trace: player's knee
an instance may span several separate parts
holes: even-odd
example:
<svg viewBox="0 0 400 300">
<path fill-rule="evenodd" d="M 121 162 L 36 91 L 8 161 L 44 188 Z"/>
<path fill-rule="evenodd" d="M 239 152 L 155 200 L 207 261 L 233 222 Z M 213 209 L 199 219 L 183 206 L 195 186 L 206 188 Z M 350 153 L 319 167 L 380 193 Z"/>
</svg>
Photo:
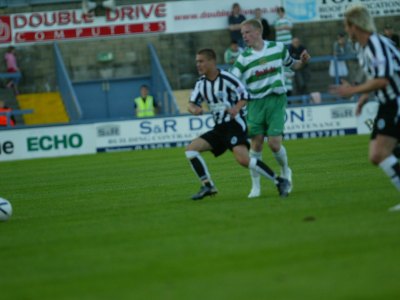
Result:
<svg viewBox="0 0 400 300">
<path fill-rule="evenodd" d="M 197 151 L 197 147 L 194 147 L 196 146 L 192 143 L 186 146 L 186 152 L 189 151 Z"/>
<path fill-rule="evenodd" d="M 272 150 L 270 151 L 277 152 L 280 150 L 281 144 L 277 142 L 270 141 L 268 142 L 269 148 Z"/>
<path fill-rule="evenodd" d="M 251 149 L 256 152 L 262 152 L 263 148 L 264 138 L 263 136 L 256 136 L 251 139 Z"/>
<path fill-rule="evenodd" d="M 247 168 L 249 165 L 250 160 L 249 157 L 245 156 L 239 156 L 241 157 L 236 157 L 237 162 L 242 166 Z"/>
</svg>

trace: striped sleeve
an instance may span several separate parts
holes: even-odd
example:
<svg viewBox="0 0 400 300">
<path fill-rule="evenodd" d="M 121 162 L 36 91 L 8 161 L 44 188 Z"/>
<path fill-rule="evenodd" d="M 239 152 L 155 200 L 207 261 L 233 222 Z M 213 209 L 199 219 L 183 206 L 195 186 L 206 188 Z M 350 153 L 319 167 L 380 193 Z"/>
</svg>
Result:
<svg viewBox="0 0 400 300">
<path fill-rule="evenodd" d="M 373 57 L 372 66 L 370 67 L 374 69 L 375 78 L 387 78 L 389 77 L 389 73 L 387 73 L 388 69 L 388 61 L 385 54 L 384 47 L 379 39 L 377 35 L 372 35 L 368 45 L 372 53 Z"/>
<path fill-rule="evenodd" d="M 241 79 L 243 71 L 244 71 L 244 67 L 242 63 L 242 56 L 240 55 L 235 62 L 230 70 L 230 73 L 237 77 L 237 78 Z"/>
<path fill-rule="evenodd" d="M 359 60 L 365 71 L 369 76 L 369 78 L 376 78 L 374 79 L 384 78 L 388 80 L 388 84 L 383 88 L 379 89 L 376 93 L 381 102 L 384 103 L 398 99 L 400 95 L 400 51 L 386 38 L 377 34 L 372 34 L 369 39 L 366 48 L 359 48 Z"/>
<path fill-rule="evenodd" d="M 235 99 L 242 100 L 249 100 L 249 95 L 245 87 L 241 81 L 234 74 L 224 71 L 221 72 L 221 73 L 223 77 L 230 86 L 230 88 L 236 95 Z"/>
<path fill-rule="evenodd" d="M 199 106 L 201 106 L 201 104 L 203 100 L 201 93 L 202 88 L 200 87 L 203 85 L 203 81 L 201 77 L 196 83 L 194 88 L 191 93 L 190 97 L 189 102 Z"/>
<path fill-rule="evenodd" d="M 291 57 L 288 50 L 286 46 L 284 46 L 283 49 L 283 56 L 282 54 L 283 59 L 283 63 L 285 67 L 290 67 L 297 61 L 292 57 Z"/>
</svg>

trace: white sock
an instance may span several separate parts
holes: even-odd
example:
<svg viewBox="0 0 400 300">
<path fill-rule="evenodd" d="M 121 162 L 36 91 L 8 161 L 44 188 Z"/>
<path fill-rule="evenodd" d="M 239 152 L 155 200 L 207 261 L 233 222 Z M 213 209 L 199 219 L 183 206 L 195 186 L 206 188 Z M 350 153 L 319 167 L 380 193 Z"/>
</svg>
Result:
<svg viewBox="0 0 400 300">
<path fill-rule="evenodd" d="M 187 151 L 186 150 L 185 155 L 189 161 L 193 170 L 202 182 L 207 181 L 212 185 L 214 185 L 212 181 L 206 164 L 204 160 L 198 151 Z"/>
<path fill-rule="evenodd" d="M 266 165 L 261 161 L 260 161 L 255 158 L 251 158 L 250 160 L 249 167 L 251 169 L 258 173 L 264 177 L 271 180 L 275 183 L 277 183 L 277 178 L 275 177 L 276 175 L 272 172 L 274 171 L 270 170 L 268 166 L 264 166 L 266 167 L 266 169 L 261 165 L 259 164 L 263 164 Z"/>
<path fill-rule="evenodd" d="M 260 188 L 260 175 L 256 170 L 249 167 L 252 184 L 252 189 L 254 189 L 254 188 L 259 190 Z M 249 154 L 250 158 L 254 158 L 257 159 L 262 160 L 262 152 L 258 152 L 251 150 L 250 149 Z"/>
<path fill-rule="evenodd" d="M 280 166 L 281 168 L 281 172 L 284 174 L 280 174 L 281 176 L 286 174 L 288 170 L 288 162 L 287 153 L 285 148 L 282 144 L 278 152 L 274 152 L 273 154 L 276 160 Z"/>
<path fill-rule="evenodd" d="M 380 167 L 391 180 L 395 187 L 400 191 L 399 163 L 397 159 L 394 155 L 391 155 L 388 157 L 379 164 Z"/>
</svg>

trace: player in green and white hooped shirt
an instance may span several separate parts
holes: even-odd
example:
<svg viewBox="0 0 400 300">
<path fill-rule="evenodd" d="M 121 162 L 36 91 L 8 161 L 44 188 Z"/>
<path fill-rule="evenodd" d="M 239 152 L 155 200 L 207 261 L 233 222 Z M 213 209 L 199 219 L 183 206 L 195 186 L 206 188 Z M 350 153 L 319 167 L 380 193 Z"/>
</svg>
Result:
<svg viewBox="0 0 400 300">
<path fill-rule="evenodd" d="M 293 27 L 292 22 L 286 18 L 285 17 L 285 9 L 282 7 L 278 7 L 277 12 L 277 13 L 279 17 L 274 23 L 274 27 L 276 32 L 276 40 L 277 42 L 281 42 L 288 46 L 289 45 L 291 44 L 292 39 L 292 35 L 291 31 Z"/>
<path fill-rule="evenodd" d="M 282 144 L 282 138 L 284 127 L 284 119 L 287 100 L 286 95 L 286 90 L 284 82 L 284 67 L 290 67 L 295 70 L 304 66 L 311 57 L 305 50 L 300 56 L 300 60 L 296 60 L 291 57 L 283 43 L 262 40 L 262 24 L 257 20 L 253 19 L 242 22 L 241 32 L 248 47 L 238 58 L 232 68 L 231 72 L 239 78 L 244 83 L 250 94 L 250 100 L 248 103 L 248 113 L 247 118 L 248 128 L 248 132 L 251 139 L 251 145 L 250 156 L 261 159 L 263 147 L 264 137 L 268 136 L 268 144 L 281 168 L 281 176 L 287 178 L 291 183 L 291 171 L 288 165 L 288 161 L 285 147 Z M 255 172 L 251 172 L 252 182 L 252 189 L 249 195 L 249 198 L 260 196 L 260 177 Z"/>
</svg>

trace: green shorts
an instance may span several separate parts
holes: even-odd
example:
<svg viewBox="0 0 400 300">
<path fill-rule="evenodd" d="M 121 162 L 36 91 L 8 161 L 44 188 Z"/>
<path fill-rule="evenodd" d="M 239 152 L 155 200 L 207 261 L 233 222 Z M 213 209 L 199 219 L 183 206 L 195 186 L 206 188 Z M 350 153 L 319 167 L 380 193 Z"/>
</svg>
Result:
<svg viewBox="0 0 400 300">
<path fill-rule="evenodd" d="M 247 122 L 248 126 L 248 135 L 251 137 L 258 135 L 271 136 L 278 136 L 283 135 L 284 129 L 285 114 L 287 102 L 286 94 L 270 94 L 266 98 L 249 101 L 248 106 Z"/>
</svg>

